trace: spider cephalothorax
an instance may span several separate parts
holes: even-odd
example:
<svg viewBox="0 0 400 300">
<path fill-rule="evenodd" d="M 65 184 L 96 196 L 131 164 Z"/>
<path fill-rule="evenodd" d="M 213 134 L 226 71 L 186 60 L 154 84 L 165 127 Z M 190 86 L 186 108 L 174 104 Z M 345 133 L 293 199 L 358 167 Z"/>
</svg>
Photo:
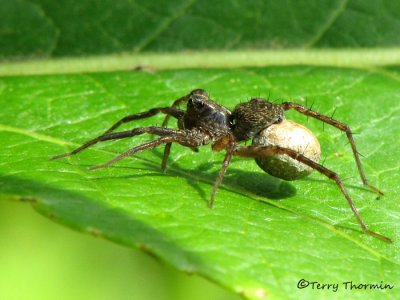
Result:
<svg viewBox="0 0 400 300">
<path fill-rule="evenodd" d="M 153 108 L 147 111 L 127 116 L 118 121 L 102 135 L 90 140 L 78 148 L 70 152 L 52 157 L 54 159 L 73 155 L 89 147 L 98 142 L 131 137 L 145 133 L 159 136 L 151 141 L 134 147 L 103 164 L 90 168 L 97 169 L 107 167 L 132 154 L 165 144 L 165 148 L 162 163 L 162 169 L 165 170 L 172 143 L 178 143 L 194 150 L 203 145 L 212 144 L 212 149 L 216 151 L 226 150 L 226 154 L 219 174 L 214 184 L 210 199 L 209 206 L 212 207 L 218 187 L 233 156 L 238 156 L 256 158 L 258 162 L 264 158 L 276 155 L 285 155 L 317 171 L 335 181 L 348 202 L 352 210 L 364 232 L 387 242 L 392 241 L 388 238 L 369 230 L 363 221 L 338 175 L 310 158 L 290 148 L 286 148 L 281 145 L 271 144 L 266 145 L 260 144 L 248 146 L 239 146 L 240 142 L 252 139 L 257 142 L 266 129 L 275 124 L 280 124 L 284 119 L 284 111 L 291 109 L 329 124 L 345 132 L 349 140 L 363 184 L 379 194 L 383 193 L 369 184 L 363 171 L 357 150 L 349 127 L 343 123 L 313 111 L 301 105 L 290 102 L 275 104 L 261 98 L 254 98 L 247 102 L 237 105 L 232 112 L 228 109 L 212 100 L 205 90 L 197 89 L 173 102 L 172 106 Z M 121 124 L 153 116 L 162 112 L 166 117 L 161 127 L 152 126 L 148 127 L 138 127 L 127 131 L 113 132 Z M 176 118 L 178 122 L 178 129 L 166 128 L 170 117 Z M 178 109 L 179 104 L 187 104 L 186 110 Z"/>
<path fill-rule="evenodd" d="M 212 142 L 230 133 L 230 118 L 231 112 L 223 106 L 218 104 L 210 99 L 205 91 L 200 89 L 198 89 L 191 92 L 188 96 L 187 109 L 183 117 L 184 128 L 191 130 L 196 129 L 208 135 L 211 139 Z"/>
</svg>

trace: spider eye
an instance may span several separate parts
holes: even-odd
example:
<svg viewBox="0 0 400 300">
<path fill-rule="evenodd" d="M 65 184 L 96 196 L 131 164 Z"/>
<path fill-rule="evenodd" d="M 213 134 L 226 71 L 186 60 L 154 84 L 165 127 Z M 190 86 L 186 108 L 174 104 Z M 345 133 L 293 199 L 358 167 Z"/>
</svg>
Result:
<svg viewBox="0 0 400 300">
<path fill-rule="evenodd" d="M 191 96 L 189 99 L 188 104 L 188 105 L 193 107 L 195 109 L 199 111 L 203 110 L 206 104 L 204 100 L 200 97 Z"/>
<path fill-rule="evenodd" d="M 202 110 L 205 106 L 205 102 L 203 100 L 199 99 L 193 99 L 192 102 L 193 106 L 198 110 Z"/>
</svg>

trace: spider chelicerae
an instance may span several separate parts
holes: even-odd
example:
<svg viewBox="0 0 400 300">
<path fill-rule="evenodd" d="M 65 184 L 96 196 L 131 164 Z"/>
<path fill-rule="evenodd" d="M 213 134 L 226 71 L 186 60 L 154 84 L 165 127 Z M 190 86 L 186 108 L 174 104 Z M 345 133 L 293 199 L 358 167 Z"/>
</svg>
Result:
<svg viewBox="0 0 400 300">
<path fill-rule="evenodd" d="M 161 168 L 165 172 L 172 143 L 178 143 L 194 150 L 203 145 L 211 144 L 214 151 L 226 150 L 225 157 L 222 166 L 213 186 L 209 203 L 209 208 L 213 206 L 215 195 L 230 162 L 233 156 L 260 158 L 269 157 L 275 155 L 286 155 L 299 162 L 317 171 L 335 181 L 350 206 L 362 229 L 366 233 L 387 242 L 392 242 L 389 238 L 368 229 L 358 212 L 339 176 L 334 172 L 302 154 L 294 150 L 276 145 L 261 145 L 239 146 L 239 143 L 258 137 L 261 132 L 272 125 L 282 123 L 285 111 L 293 109 L 300 113 L 314 118 L 331 125 L 345 132 L 350 143 L 363 184 L 378 194 L 383 195 L 381 191 L 369 184 L 364 173 L 351 131 L 348 125 L 311 110 L 304 106 L 290 102 L 276 104 L 261 98 L 254 98 L 247 102 L 237 105 L 232 111 L 210 99 L 208 93 L 202 89 L 195 89 L 188 94 L 174 101 L 172 106 L 153 108 L 147 111 L 126 116 L 117 122 L 101 135 L 87 142 L 71 152 L 51 157 L 52 160 L 73 155 L 99 142 L 121 139 L 140 135 L 145 133 L 158 136 L 158 138 L 134 147 L 103 164 L 91 167 L 92 170 L 108 167 L 120 160 L 132 154 L 165 144 Z M 152 126 L 135 128 L 127 131 L 113 132 L 116 128 L 125 123 L 150 117 L 162 112 L 166 117 L 161 127 Z M 178 129 L 167 128 L 168 121 L 172 117 L 177 119 Z M 187 103 L 186 111 L 176 108 L 181 104 Z"/>
</svg>

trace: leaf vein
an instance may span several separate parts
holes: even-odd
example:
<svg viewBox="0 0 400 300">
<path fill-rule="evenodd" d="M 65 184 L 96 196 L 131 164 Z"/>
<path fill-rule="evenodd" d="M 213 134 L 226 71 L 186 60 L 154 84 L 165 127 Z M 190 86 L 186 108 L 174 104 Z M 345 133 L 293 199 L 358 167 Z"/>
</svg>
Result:
<svg viewBox="0 0 400 300">
<path fill-rule="evenodd" d="M 145 48 L 159 36 L 167 29 L 168 29 L 172 22 L 176 20 L 182 16 L 187 10 L 197 2 L 197 0 L 187 0 L 180 8 L 175 11 L 177 12 L 171 15 L 163 21 L 160 24 L 153 32 L 152 34 L 148 35 L 148 37 L 142 40 L 135 48 L 135 52 L 140 52 Z"/>
<path fill-rule="evenodd" d="M 326 21 L 326 23 L 320 27 L 320 30 L 316 33 L 314 37 L 311 38 L 309 42 L 305 44 L 305 48 L 312 48 L 316 43 L 322 39 L 322 38 L 332 26 L 345 10 L 346 10 L 349 0 L 342 0 L 336 10 L 334 10 Z"/>
</svg>

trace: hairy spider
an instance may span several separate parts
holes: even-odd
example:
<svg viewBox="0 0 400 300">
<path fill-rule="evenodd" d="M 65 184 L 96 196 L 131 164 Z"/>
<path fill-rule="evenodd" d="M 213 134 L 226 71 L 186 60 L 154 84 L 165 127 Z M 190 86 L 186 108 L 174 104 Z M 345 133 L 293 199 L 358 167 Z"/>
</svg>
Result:
<svg viewBox="0 0 400 300">
<path fill-rule="evenodd" d="M 143 112 L 126 116 L 117 122 L 101 135 L 87 142 L 71 152 L 51 157 L 52 160 L 76 154 L 89 147 L 99 142 L 127 138 L 146 133 L 159 136 L 158 138 L 134 147 L 103 164 L 91 167 L 90 170 L 105 168 L 126 157 L 135 153 L 165 144 L 164 154 L 162 161 L 162 169 L 165 173 L 166 165 L 172 143 L 178 143 L 184 146 L 189 147 L 196 151 L 199 146 L 211 144 L 214 151 L 226 150 L 225 157 L 220 171 L 213 186 L 209 203 L 209 208 L 213 206 L 215 195 L 232 157 L 236 156 L 256 158 L 261 158 L 279 154 L 288 156 L 308 166 L 335 181 L 350 206 L 362 229 L 366 233 L 387 242 L 392 242 L 389 238 L 369 230 L 362 219 L 338 175 L 334 172 L 303 155 L 293 150 L 276 145 L 264 145 L 239 146 L 238 143 L 252 139 L 257 138 L 261 131 L 284 120 L 284 112 L 291 109 L 329 124 L 345 132 L 350 143 L 363 184 L 376 193 L 383 195 L 381 191 L 369 184 L 363 170 L 351 131 L 348 125 L 311 110 L 301 105 L 290 102 L 285 102 L 281 104 L 275 104 L 261 98 L 254 98 L 247 102 L 239 104 L 232 111 L 210 99 L 207 92 L 201 89 L 197 89 L 178 99 L 169 107 L 159 107 Z M 153 116 L 161 112 L 166 115 L 162 127 L 151 126 L 147 127 L 138 127 L 128 131 L 113 132 L 116 128 L 125 123 Z M 178 120 L 178 129 L 165 128 L 171 116 Z M 176 108 L 181 104 L 187 103 L 186 111 Z"/>
</svg>

